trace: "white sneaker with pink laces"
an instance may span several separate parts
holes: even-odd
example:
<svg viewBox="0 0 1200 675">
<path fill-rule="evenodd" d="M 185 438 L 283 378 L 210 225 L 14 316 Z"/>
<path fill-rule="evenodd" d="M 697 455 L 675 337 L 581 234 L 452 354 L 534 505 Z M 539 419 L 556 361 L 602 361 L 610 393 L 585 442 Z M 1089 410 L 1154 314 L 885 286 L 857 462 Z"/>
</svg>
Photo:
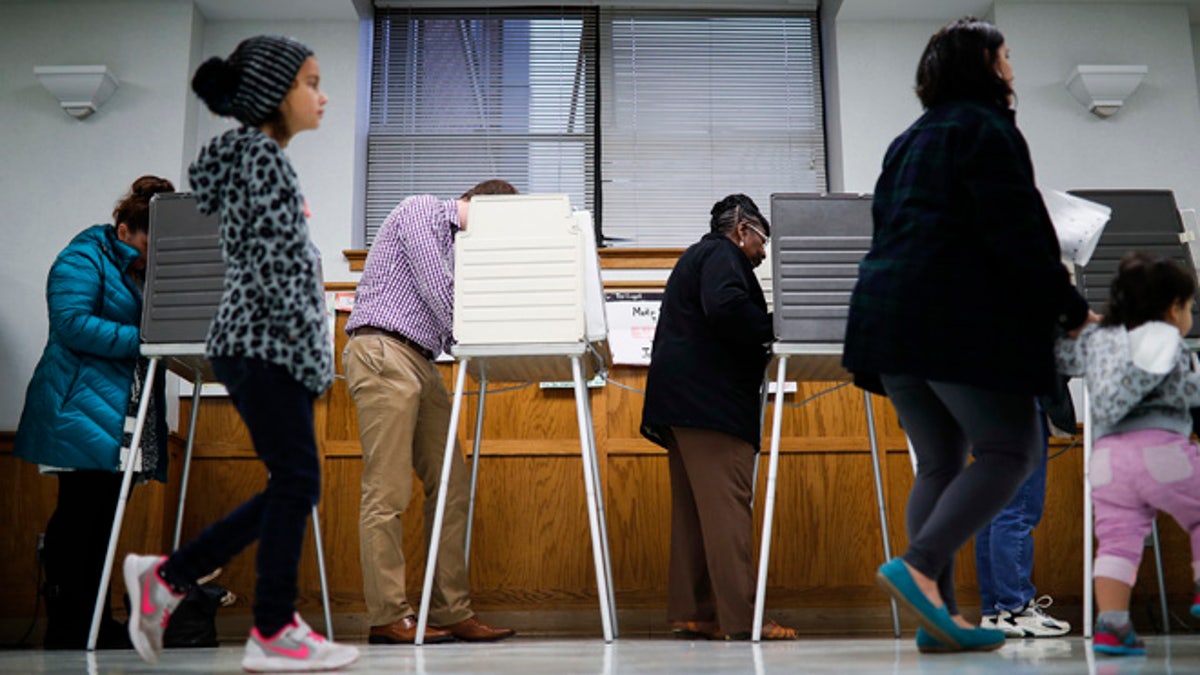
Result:
<svg viewBox="0 0 1200 675">
<path fill-rule="evenodd" d="M 356 661 L 359 655 L 357 648 L 332 642 L 311 629 L 298 614 L 294 614 L 291 622 L 270 638 L 264 638 L 257 628 L 253 628 L 246 644 L 242 664 L 244 670 L 252 672 L 288 672 L 334 670 L 347 666 Z"/>
<path fill-rule="evenodd" d="M 168 624 L 171 614 L 184 598 L 182 594 L 176 594 L 157 572 L 165 560 L 166 556 L 142 556 L 128 553 L 123 563 L 123 576 L 130 599 L 130 617 L 127 625 L 130 638 L 139 655 L 149 664 L 156 664 L 163 647 L 163 634 Z"/>
</svg>

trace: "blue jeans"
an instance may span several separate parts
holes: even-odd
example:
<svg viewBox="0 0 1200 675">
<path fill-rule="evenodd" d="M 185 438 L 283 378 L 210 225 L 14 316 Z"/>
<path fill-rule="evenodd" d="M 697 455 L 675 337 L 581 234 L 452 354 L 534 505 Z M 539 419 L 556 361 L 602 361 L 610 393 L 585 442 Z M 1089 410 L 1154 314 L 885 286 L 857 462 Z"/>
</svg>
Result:
<svg viewBox="0 0 1200 675">
<path fill-rule="evenodd" d="M 1034 598 L 1036 591 L 1031 581 L 1034 547 L 1032 531 L 1041 521 L 1045 500 L 1049 431 L 1043 418 L 1043 436 L 1046 442 L 1039 465 L 1020 487 L 1010 503 L 986 526 L 976 534 L 975 554 L 982 613 L 986 615 L 996 614 L 1000 610 L 1014 611 L 1021 608 Z"/>
<path fill-rule="evenodd" d="M 163 575 L 173 584 L 178 580 L 191 582 L 221 566 L 255 540 L 259 542 L 253 608 L 255 625 L 264 636 L 272 636 L 292 620 L 297 592 L 298 566 L 311 510 L 319 501 L 321 480 L 313 421 L 313 393 L 292 377 L 285 368 L 256 359 L 214 358 L 211 364 L 249 430 L 257 456 L 264 462 L 268 471 L 267 488 L 233 510 L 171 556 Z"/>
</svg>

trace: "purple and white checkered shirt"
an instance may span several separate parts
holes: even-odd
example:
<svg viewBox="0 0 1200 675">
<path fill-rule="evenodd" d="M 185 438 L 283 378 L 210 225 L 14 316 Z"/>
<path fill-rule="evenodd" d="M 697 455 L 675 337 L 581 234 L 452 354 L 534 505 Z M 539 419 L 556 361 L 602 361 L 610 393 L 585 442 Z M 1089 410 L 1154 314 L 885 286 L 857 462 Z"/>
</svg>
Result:
<svg viewBox="0 0 1200 675">
<path fill-rule="evenodd" d="M 379 229 L 369 251 L 362 276 L 358 284 L 354 306 L 346 325 L 348 334 L 358 327 L 367 326 L 400 333 L 435 353 L 448 352 L 453 342 L 454 234 L 460 229 L 456 200 L 440 200 L 430 194 L 408 197 L 394 209 Z"/>
</svg>

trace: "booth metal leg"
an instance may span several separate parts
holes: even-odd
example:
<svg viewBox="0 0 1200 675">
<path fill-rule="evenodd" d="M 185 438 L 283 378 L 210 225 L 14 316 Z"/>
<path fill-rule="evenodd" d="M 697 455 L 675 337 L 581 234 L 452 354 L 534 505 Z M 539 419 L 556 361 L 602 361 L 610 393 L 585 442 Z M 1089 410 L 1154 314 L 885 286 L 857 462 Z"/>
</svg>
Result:
<svg viewBox="0 0 1200 675">
<path fill-rule="evenodd" d="M 330 640 L 334 640 L 331 607 L 329 596 L 325 561 L 318 508 L 314 505 L 312 509 L 312 520 L 314 537 L 323 604 L 326 633 L 326 637 Z"/>
<path fill-rule="evenodd" d="M 605 557 L 606 545 L 603 540 L 605 536 L 601 529 L 601 514 L 595 469 L 597 465 L 594 450 L 590 445 L 588 428 L 587 393 L 582 369 L 580 356 L 571 356 L 576 404 L 577 420 L 579 429 L 587 506 L 591 533 L 593 554 L 603 634 L 605 642 L 610 642 L 614 639 L 613 618 L 613 609 L 610 604 L 611 592 L 609 585 L 610 574 Z"/>
<path fill-rule="evenodd" d="M 1093 603 L 1094 599 L 1093 572 L 1093 536 L 1094 528 L 1091 493 L 1092 489 L 1089 473 L 1093 441 L 1092 432 L 1092 416 L 1090 406 L 1090 394 L 1085 383 L 1083 389 L 1084 428 L 1083 451 L 1084 492 L 1083 497 L 1084 530 L 1083 577 L 1083 606 L 1082 621 L 1083 638 L 1088 639 L 1092 638 L 1094 616 Z M 1085 649 L 1089 654 L 1092 649 Z"/>
<path fill-rule="evenodd" d="M 1163 630 L 1164 634 L 1170 634 L 1170 616 L 1167 601 L 1165 583 L 1160 544 L 1159 531 L 1156 518 L 1152 523 L 1152 539 L 1154 551 L 1159 594 L 1163 623 Z"/>
<path fill-rule="evenodd" d="M 873 412 L 873 404 L 870 392 L 863 390 L 864 397 L 870 447 L 873 467 L 875 488 L 880 520 L 884 554 L 886 563 L 892 559 L 888 521 L 882 481 L 881 461 Z M 894 598 L 890 598 L 890 606 L 893 624 L 893 633 L 895 638 L 900 638 L 901 634 L 900 623 L 897 604 Z"/>
<path fill-rule="evenodd" d="M 465 538 L 465 565 L 469 574 L 470 560 L 470 553 L 478 474 L 487 384 L 486 373 L 486 361 L 480 361 L 480 369 L 479 388 L 471 467 L 470 492 Z"/>
<path fill-rule="evenodd" d="M 427 554 L 427 561 L 414 644 L 418 646 L 422 645 L 428 620 L 429 607 L 436 568 L 440 537 L 443 522 L 453 458 L 453 454 L 456 450 L 457 429 L 461 411 L 469 359 L 464 357 L 459 362 L 456 384 L 448 430 L 435 514 Z"/>
<path fill-rule="evenodd" d="M 202 380 L 200 374 L 194 378 L 185 455 L 173 538 L 172 551 L 178 550 L 181 542 L 182 525 L 190 474 L 190 466 L 192 461 L 201 395 Z"/>
<path fill-rule="evenodd" d="M 156 357 L 150 359 L 142 389 L 128 456 L 103 568 L 95 603 L 87 644 L 87 651 L 95 651 L 100 622 L 111 577 L 113 563 L 132 480 L 133 470 L 140 456 L 140 446 L 143 429 L 150 399 L 153 394 L 153 382 L 160 359 Z"/>
<path fill-rule="evenodd" d="M 596 496 L 602 548 L 608 593 L 613 639 L 619 638 L 619 632 L 613 580 L 609 539 L 607 533 L 606 509 L 598 458 L 598 447 L 595 437 L 595 430 L 590 400 L 584 387 L 587 436 L 593 468 L 593 480 Z"/>
<path fill-rule="evenodd" d="M 776 485 L 783 409 L 784 385 L 788 356 L 780 356 L 777 370 L 775 404 L 771 436 L 763 521 L 755 601 L 754 617 L 751 636 L 754 642 L 761 641 L 762 628 L 765 609 L 765 596 L 776 493 Z"/>
</svg>

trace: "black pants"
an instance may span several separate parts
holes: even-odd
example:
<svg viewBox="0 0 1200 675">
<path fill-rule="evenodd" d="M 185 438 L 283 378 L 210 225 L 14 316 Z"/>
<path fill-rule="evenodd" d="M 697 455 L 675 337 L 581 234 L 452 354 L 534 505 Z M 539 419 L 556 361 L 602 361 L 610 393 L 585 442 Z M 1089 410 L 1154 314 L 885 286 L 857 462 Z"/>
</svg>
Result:
<svg viewBox="0 0 1200 675">
<path fill-rule="evenodd" d="M 250 498 L 171 555 L 161 574 L 175 586 L 186 586 L 225 563 L 251 543 L 258 542 L 253 608 L 255 625 L 264 636 L 274 635 L 292 620 L 295 610 L 299 563 L 312 507 L 319 502 L 321 482 L 313 418 L 313 394 L 281 367 L 258 359 L 212 358 L 213 371 L 226 388 L 249 431 L 257 455 L 269 469 L 266 489 Z"/>
<path fill-rule="evenodd" d="M 44 643 L 47 648 L 81 649 L 85 647 L 123 477 L 122 473 L 94 470 L 64 471 L 57 474 L 59 485 L 56 508 L 46 528 L 43 555 L 46 577 L 47 628 Z M 123 628 L 112 619 L 107 593 L 99 646 L 128 647 Z"/>
<path fill-rule="evenodd" d="M 908 502 L 906 519 L 909 547 L 902 557 L 908 564 L 936 581 L 950 614 L 958 613 L 954 592 L 954 555 L 963 545 L 1009 503 L 1019 487 L 1038 465 L 1043 441 L 1034 396 L 991 391 L 968 385 L 929 381 L 909 376 L 883 375 L 882 382 L 917 455 L 917 472 Z M 966 466 L 968 450 L 976 460 Z"/>
</svg>

